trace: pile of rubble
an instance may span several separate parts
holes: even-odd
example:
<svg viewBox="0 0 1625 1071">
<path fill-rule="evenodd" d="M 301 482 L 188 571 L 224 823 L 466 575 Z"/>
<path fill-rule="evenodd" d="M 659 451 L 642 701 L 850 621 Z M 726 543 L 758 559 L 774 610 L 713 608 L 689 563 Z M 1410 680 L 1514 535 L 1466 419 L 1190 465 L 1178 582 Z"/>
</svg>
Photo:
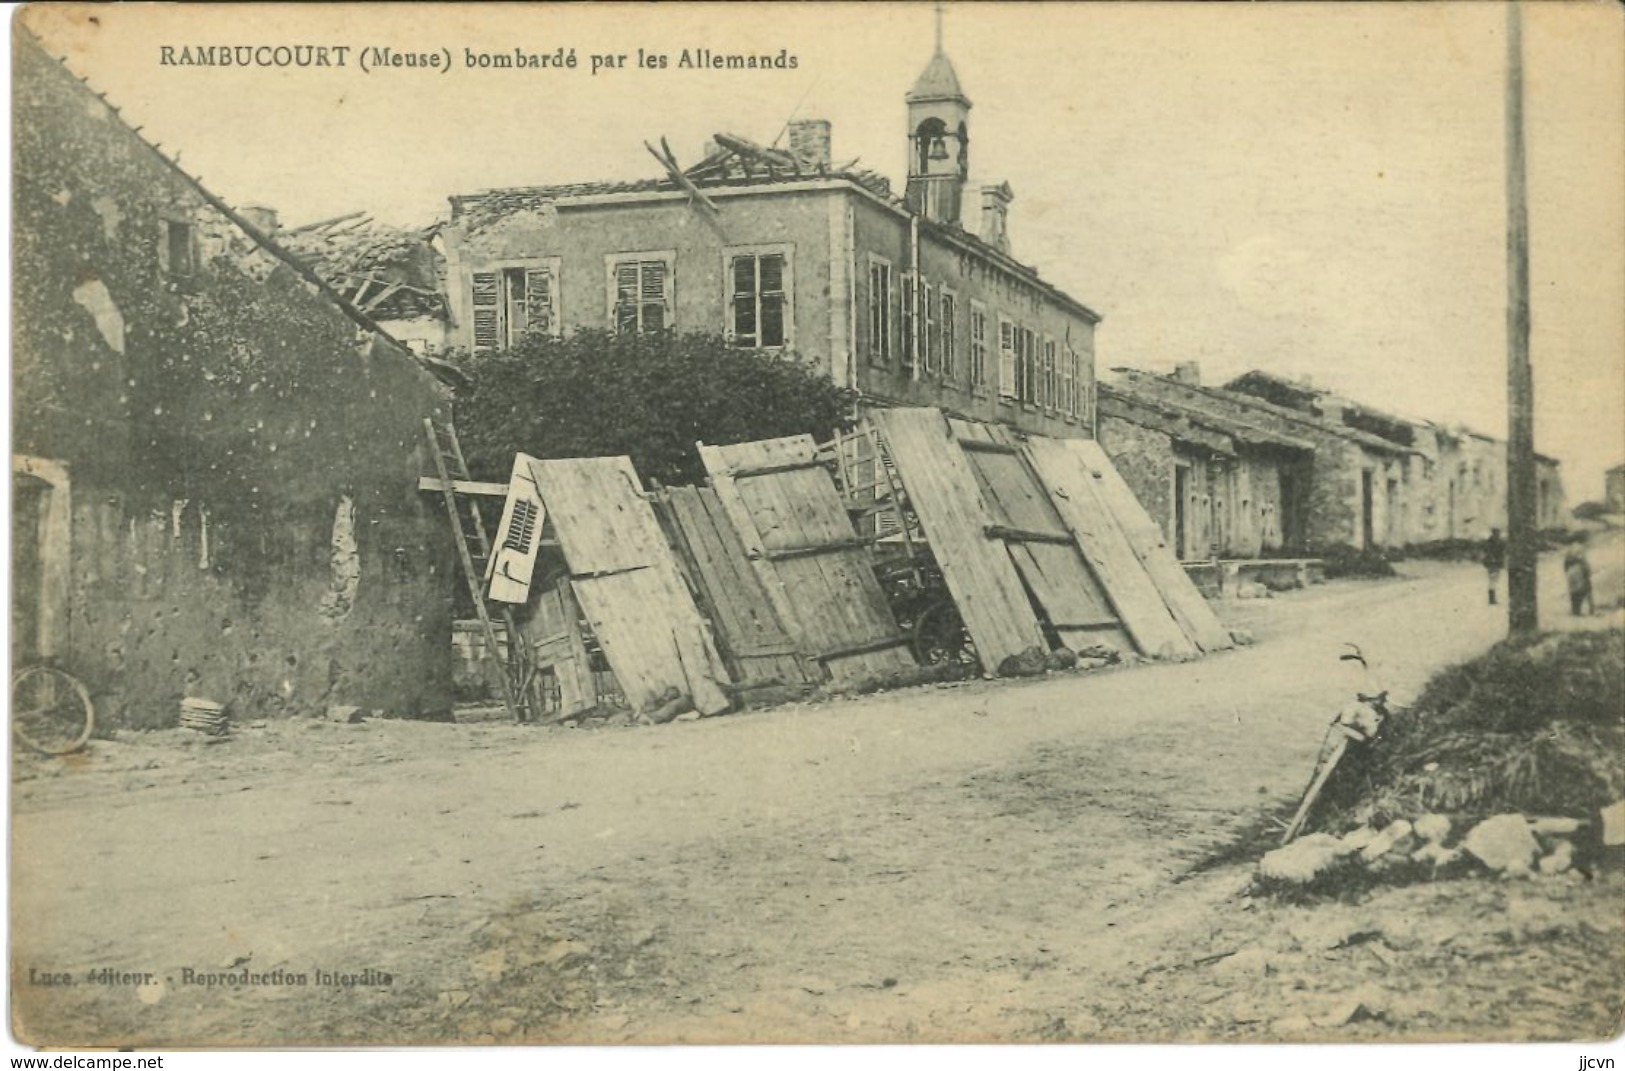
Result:
<svg viewBox="0 0 1625 1071">
<path fill-rule="evenodd" d="M 1507 877 L 1585 875 L 1605 849 L 1625 845 L 1625 801 L 1615 802 L 1589 818 L 1531 817 L 1516 813 L 1501 814 L 1475 821 L 1457 821 L 1444 814 L 1428 813 L 1411 820 L 1396 819 L 1381 827 L 1362 826 L 1342 835 L 1315 832 L 1268 853 L 1259 861 L 1258 876 L 1264 883 L 1287 887 L 1336 884 L 1357 878 L 1398 881 L 1464 875 L 1478 870 Z"/>
</svg>

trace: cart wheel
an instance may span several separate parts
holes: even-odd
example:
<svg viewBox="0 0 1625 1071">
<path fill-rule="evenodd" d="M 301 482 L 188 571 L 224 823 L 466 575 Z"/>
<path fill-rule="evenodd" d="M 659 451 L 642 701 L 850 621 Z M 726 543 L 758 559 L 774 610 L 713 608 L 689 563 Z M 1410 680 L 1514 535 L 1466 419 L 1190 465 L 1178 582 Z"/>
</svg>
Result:
<svg viewBox="0 0 1625 1071">
<path fill-rule="evenodd" d="M 914 626 L 912 644 L 916 659 L 923 665 L 938 665 L 974 662 L 976 654 L 956 607 L 950 599 L 943 599 L 927 607 L 917 618 Z"/>
<path fill-rule="evenodd" d="M 19 741 L 33 749 L 48 755 L 62 755 L 78 750 L 88 741 L 94 727 L 94 709 L 89 693 L 82 683 L 65 671 L 50 666 L 28 666 L 14 675 L 11 684 L 11 715 L 14 734 Z"/>
</svg>

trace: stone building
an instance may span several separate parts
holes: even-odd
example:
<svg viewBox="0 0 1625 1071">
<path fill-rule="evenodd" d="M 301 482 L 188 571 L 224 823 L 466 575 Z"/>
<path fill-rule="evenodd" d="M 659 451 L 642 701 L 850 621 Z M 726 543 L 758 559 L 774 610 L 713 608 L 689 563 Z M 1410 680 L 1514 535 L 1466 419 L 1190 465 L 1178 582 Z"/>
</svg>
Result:
<svg viewBox="0 0 1625 1071">
<path fill-rule="evenodd" d="M 1604 501 L 1610 513 L 1620 513 L 1625 512 L 1625 464 L 1621 464 L 1609 469 L 1605 474 L 1605 486 Z"/>
<path fill-rule="evenodd" d="M 451 346 L 475 353 L 509 346 L 527 332 L 696 330 L 724 335 L 736 345 L 793 356 L 827 372 L 837 385 L 855 388 L 868 405 L 933 405 L 961 415 L 1063 436 L 1093 434 L 1095 313 L 1012 255 L 1009 184 L 984 185 L 979 192 L 979 220 L 971 230 L 962 224 L 971 163 L 970 103 L 947 56 L 938 50 L 907 96 L 907 187 L 897 198 L 884 178 L 834 161 L 830 123 L 805 119 L 789 124 L 787 148 L 770 148 L 721 133 L 694 166 L 642 181 L 585 183 L 493 190 L 451 197 L 451 219 L 439 234 L 447 260 Z"/>
<path fill-rule="evenodd" d="M 1316 553 L 1332 546 L 1374 547 L 1400 544 L 1405 500 L 1404 485 L 1415 449 L 1318 413 L 1297 410 L 1236 390 L 1204 386 L 1195 363 L 1184 363 L 1171 376 L 1118 367 L 1103 394 L 1100 442 L 1153 517 L 1159 520 L 1182 560 L 1248 556 L 1277 551 Z M 1185 438 L 1145 419 L 1146 411 L 1229 439 L 1224 449 Z"/>
<path fill-rule="evenodd" d="M 1449 426 L 1400 416 L 1344 398 L 1313 385 L 1254 370 L 1228 383 L 1227 390 L 1248 394 L 1342 426 L 1375 435 L 1411 451 L 1397 474 L 1390 471 L 1380 545 L 1410 545 L 1452 540 L 1483 541 L 1493 529 L 1506 529 L 1507 442 L 1458 425 Z M 1567 519 L 1560 463 L 1555 459 L 1536 453 L 1537 526 L 1544 529 L 1565 527 Z"/>
<path fill-rule="evenodd" d="M 422 420 L 445 410 L 445 390 L 417 359 L 125 124 L 115 109 L 43 51 L 20 22 L 13 35 L 14 199 L 13 660 L 56 659 L 91 687 L 104 725 L 173 725 L 181 697 L 213 698 L 249 716 L 321 710 L 338 703 L 423 716 L 449 710 L 452 545 L 444 517 L 415 489 L 427 452 Z"/>
</svg>

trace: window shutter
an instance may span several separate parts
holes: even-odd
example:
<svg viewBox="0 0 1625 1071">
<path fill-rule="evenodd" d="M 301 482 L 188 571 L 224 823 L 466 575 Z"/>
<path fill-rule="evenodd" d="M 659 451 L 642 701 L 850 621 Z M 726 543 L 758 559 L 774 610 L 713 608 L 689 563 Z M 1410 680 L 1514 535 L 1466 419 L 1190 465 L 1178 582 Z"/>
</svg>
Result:
<svg viewBox="0 0 1625 1071">
<path fill-rule="evenodd" d="M 665 261 L 648 261 L 641 264 L 641 276 L 640 291 L 641 313 L 640 329 L 646 331 L 659 331 L 664 329 L 669 319 L 668 312 L 667 290 L 669 278 Z"/>
<path fill-rule="evenodd" d="M 1061 397 L 1060 406 L 1067 415 L 1077 416 L 1077 400 L 1075 390 L 1075 372 L 1076 356 L 1069 346 L 1063 354 L 1061 362 Z"/>
<path fill-rule="evenodd" d="M 904 272 L 902 280 L 901 323 L 901 363 L 904 368 L 912 369 L 915 365 L 918 340 L 916 321 L 917 282 L 913 272 Z"/>
<path fill-rule="evenodd" d="M 526 287 L 525 302 L 528 330 L 551 334 L 555 331 L 554 290 L 551 270 L 543 268 L 526 271 Z"/>
<path fill-rule="evenodd" d="M 1016 384 L 1016 371 L 1018 366 L 1015 353 L 1016 335 L 1014 325 L 1001 319 L 1000 326 L 999 378 L 998 389 L 1002 397 L 1013 398 L 1017 397 Z"/>
<path fill-rule="evenodd" d="M 500 346 L 500 274 L 496 272 L 473 272 L 471 281 L 472 285 L 473 350 L 493 350 Z"/>
</svg>

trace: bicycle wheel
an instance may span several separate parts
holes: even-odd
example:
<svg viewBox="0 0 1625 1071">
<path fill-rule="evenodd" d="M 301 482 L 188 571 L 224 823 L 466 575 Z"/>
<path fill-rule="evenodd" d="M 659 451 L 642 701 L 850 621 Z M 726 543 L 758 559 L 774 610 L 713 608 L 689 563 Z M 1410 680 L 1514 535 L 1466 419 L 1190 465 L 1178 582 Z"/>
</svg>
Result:
<svg viewBox="0 0 1625 1071">
<path fill-rule="evenodd" d="M 89 738 L 94 726 L 94 708 L 88 692 L 82 683 L 65 671 L 50 666 L 28 666 L 14 675 L 11 684 L 11 716 L 14 735 L 23 744 L 45 754 L 60 755 L 79 750 Z"/>
</svg>

